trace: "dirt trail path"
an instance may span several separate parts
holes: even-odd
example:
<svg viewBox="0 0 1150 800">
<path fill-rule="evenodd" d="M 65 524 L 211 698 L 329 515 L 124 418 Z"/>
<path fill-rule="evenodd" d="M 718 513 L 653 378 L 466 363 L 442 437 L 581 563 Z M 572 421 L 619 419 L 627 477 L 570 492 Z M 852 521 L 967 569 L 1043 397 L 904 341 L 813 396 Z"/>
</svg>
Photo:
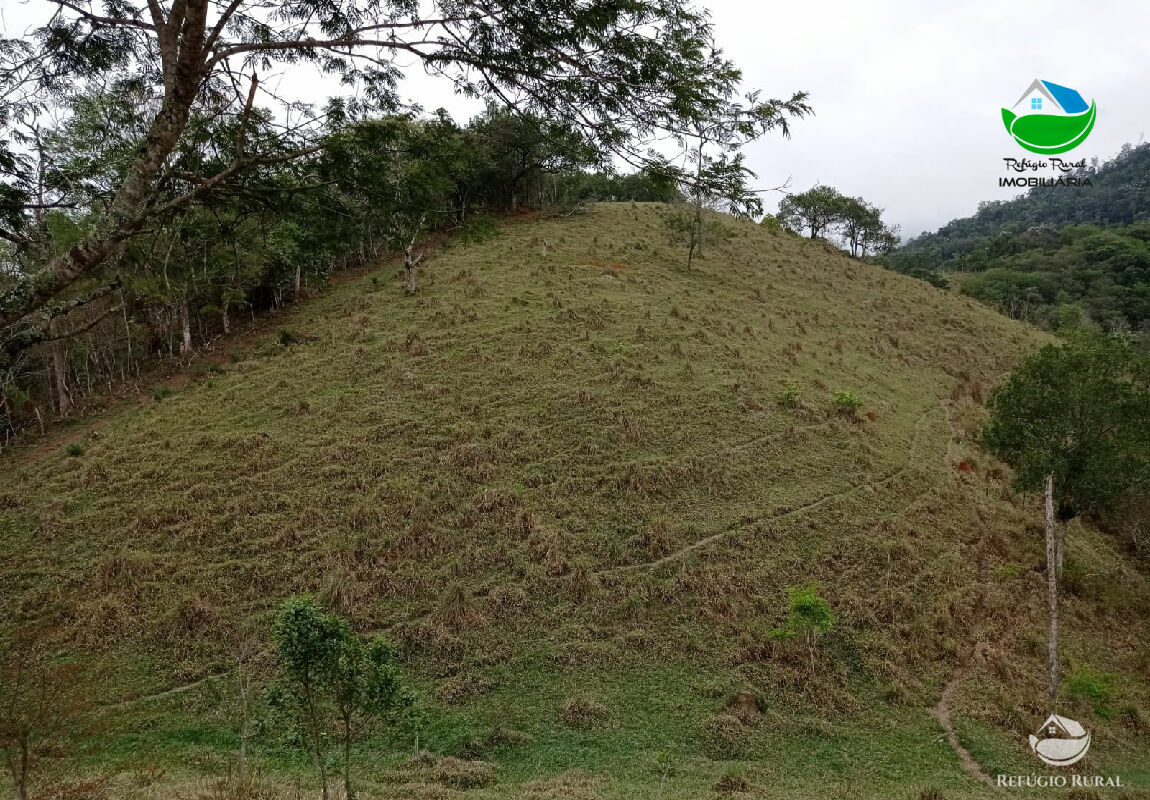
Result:
<svg viewBox="0 0 1150 800">
<path fill-rule="evenodd" d="M 930 712 L 943 729 L 950 745 L 958 757 L 964 771 L 971 777 L 989 787 L 995 788 L 995 784 L 989 775 L 983 771 L 979 764 L 960 742 L 950 716 L 951 703 L 954 691 L 966 674 L 966 668 L 965 664 L 960 663 L 943 689 L 938 703 Z"/>
<path fill-rule="evenodd" d="M 959 740 L 951 718 L 952 699 L 957 687 L 967 674 L 967 664 L 960 660 L 942 691 L 938 703 L 929 711 L 943 729 L 948 742 L 958 757 L 963 770 L 971 777 L 989 787 L 995 788 L 994 782 Z M 958 463 L 955 453 L 957 444 L 962 438 L 962 431 L 951 411 L 951 404 L 944 400 L 940 404 L 950 431 L 943 463 L 952 470 Z M 977 643 L 971 657 L 977 656 Z M 967 494 L 971 491 L 967 486 Z"/>
<path fill-rule="evenodd" d="M 190 683 L 181 685 L 159 692 L 106 704 L 101 707 L 106 708 L 122 708 L 150 701 L 163 699 L 190 691 L 212 680 L 219 678 L 224 678 L 232 673 L 229 672 L 211 674 Z"/>
</svg>

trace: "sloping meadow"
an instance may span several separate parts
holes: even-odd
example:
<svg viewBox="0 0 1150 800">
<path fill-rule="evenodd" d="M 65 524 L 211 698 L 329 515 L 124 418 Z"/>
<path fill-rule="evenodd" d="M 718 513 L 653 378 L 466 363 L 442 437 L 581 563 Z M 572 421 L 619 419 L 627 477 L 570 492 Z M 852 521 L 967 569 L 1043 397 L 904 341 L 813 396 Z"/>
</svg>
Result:
<svg viewBox="0 0 1150 800">
<path fill-rule="evenodd" d="M 352 619 L 357 630 L 390 635 L 427 700 L 424 747 L 492 763 L 492 796 L 527 791 L 573 767 L 586 796 L 633 796 L 639 785 L 693 797 L 738 766 L 748 784 L 819 794 L 817 782 L 883 788 L 932 783 L 960 794 L 976 792 L 926 714 L 960 662 L 969 666 L 962 733 L 1007 768 L 1030 768 L 1024 734 L 1041 720 L 1045 631 L 1041 518 L 1037 503 L 1011 493 L 1008 474 L 972 443 L 992 384 L 1046 337 L 965 298 L 845 257 L 829 246 L 718 217 L 691 272 L 655 205 L 609 204 L 570 219 L 509 223 L 489 242 L 444 244 L 424 262 L 418 295 L 406 297 L 394 264 L 359 277 L 281 315 L 276 329 L 179 390 L 76 429 L 72 451 L 46 447 L 0 464 L 0 594 L 16 620 L 55 621 L 64 646 L 104 664 L 100 695 L 118 705 L 104 734 L 118 770 L 131 761 L 131 738 L 148 725 L 161 758 L 225 752 L 236 741 L 226 712 L 239 641 L 255 642 L 257 680 L 271 679 L 269 613 L 287 596 L 308 592 Z M 1109 538 L 1080 525 L 1072 531 L 1070 553 L 1084 567 L 1064 620 L 1070 668 L 1112 676 L 1109 715 L 1086 703 L 1075 712 L 1117 745 L 1096 755 L 1100 765 L 1138 763 L 1146 698 L 1147 580 Z M 771 635 L 787 619 L 787 588 L 815 582 L 836 616 L 836 626 L 817 641 Z M 197 688 L 142 706 L 134 699 L 218 675 L 209 698 Z M 364 756 L 410 748 L 413 731 L 399 725 Z M 404 771 L 390 755 L 370 778 L 386 785 Z M 287 763 L 273 736 L 260 746 L 272 763 Z M 824 753 L 809 743 L 838 738 L 840 747 Z"/>
</svg>

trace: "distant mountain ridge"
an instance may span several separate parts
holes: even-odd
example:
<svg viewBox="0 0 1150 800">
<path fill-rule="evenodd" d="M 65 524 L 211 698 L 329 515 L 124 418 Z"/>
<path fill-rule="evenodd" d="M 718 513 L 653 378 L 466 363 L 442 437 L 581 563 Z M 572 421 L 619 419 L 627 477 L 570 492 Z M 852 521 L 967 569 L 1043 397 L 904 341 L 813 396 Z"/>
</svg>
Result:
<svg viewBox="0 0 1150 800">
<path fill-rule="evenodd" d="M 1125 145 L 1114 159 L 1066 173 L 1079 179 L 1090 178 L 1091 186 L 1040 186 L 1013 200 L 983 202 L 974 216 L 953 220 L 935 232 L 917 237 L 879 261 L 889 268 L 941 285 L 957 282 L 962 291 L 1012 316 L 1054 331 L 1086 325 L 1137 333 L 1150 344 L 1150 144 Z"/>
<path fill-rule="evenodd" d="M 1035 226 L 1060 226 L 1068 224 L 1090 224 L 1106 227 L 1124 226 L 1150 218 L 1150 143 L 1125 145 L 1113 159 L 1087 167 L 1084 173 L 1090 176 L 1094 186 L 1068 192 L 1060 188 L 1038 187 L 1013 200 L 982 202 L 973 216 L 952 220 L 935 232 L 913 237 L 898 253 L 929 251 L 941 245 L 943 255 L 962 251 L 962 239 L 1005 233 L 1019 233 Z"/>
</svg>

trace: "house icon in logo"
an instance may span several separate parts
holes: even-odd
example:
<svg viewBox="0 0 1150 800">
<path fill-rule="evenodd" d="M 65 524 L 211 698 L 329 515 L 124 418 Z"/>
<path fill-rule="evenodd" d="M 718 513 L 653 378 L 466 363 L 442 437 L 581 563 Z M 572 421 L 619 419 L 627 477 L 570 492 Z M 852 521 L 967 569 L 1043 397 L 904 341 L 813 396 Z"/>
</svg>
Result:
<svg viewBox="0 0 1150 800">
<path fill-rule="evenodd" d="M 1082 97 L 1078 91 L 1049 81 L 1035 79 L 1026 90 L 1012 108 L 1019 114 L 1073 115 L 1087 111 L 1090 107 Z"/>
<path fill-rule="evenodd" d="M 1052 155 L 1069 151 L 1082 143 L 1093 128 L 1096 116 L 1096 105 L 1092 102 L 1088 104 L 1077 90 L 1045 80 L 1035 79 L 1011 108 L 1001 108 L 1003 124 L 1016 143 L 1026 150 L 1043 155 Z"/>
<path fill-rule="evenodd" d="M 1051 766 L 1068 766 L 1076 762 L 1086 755 L 1091 743 L 1091 736 L 1079 722 L 1056 714 L 1051 714 L 1036 733 L 1029 736 L 1030 747 L 1042 761 Z"/>
</svg>

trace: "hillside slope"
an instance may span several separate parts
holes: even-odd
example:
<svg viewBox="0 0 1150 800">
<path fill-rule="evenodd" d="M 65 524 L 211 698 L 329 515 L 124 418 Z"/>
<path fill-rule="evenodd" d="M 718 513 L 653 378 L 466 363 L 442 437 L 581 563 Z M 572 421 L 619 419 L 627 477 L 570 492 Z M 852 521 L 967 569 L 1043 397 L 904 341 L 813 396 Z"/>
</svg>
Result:
<svg viewBox="0 0 1150 800">
<path fill-rule="evenodd" d="M 0 597 L 17 619 L 58 621 L 65 646 L 100 660 L 100 698 L 111 705 L 97 745 L 72 767 L 109 775 L 125 796 L 143 791 L 122 776 L 142 762 L 167 765 L 170 785 L 218 772 L 236 743 L 236 641 L 256 641 L 259 681 L 270 678 L 268 613 L 287 596 L 308 591 L 349 615 L 361 631 L 385 631 L 399 643 L 427 703 L 421 745 L 435 752 L 486 759 L 492 771 L 468 797 L 702 797 L 722 778 L 767 797 L 910 797 L 932 785 L 948 796 L 981 796 L 928 712 L 959 666 L 952 713 L 961 738 L 987 771 L 1036 772 L 1024 735 L 1042 721 L 1045 629 L 1040 509 L 1009 491 L 1007 475 L 969 442 L 990 384 L 1045 338 L 1035 330 L 917 280 L 850 260 L 822 245 L 725 219 L 690 273 L 653 205 L 616 204 L 570 219 L 508 225 L 488 243 L 447 245 L 428 260 L 417 297 L 404 297 L 393 266 L 346 283 L 282 316 L 283 335 L 271 335 L 176 393 L 126 410 L 74 434 L 83 455 L 43 448 L 0 465 Z M 1105 709 L 1079 701 L 1064 711 L 1092 726 L 1098 741 L 1088 766 L 1145 782 L 1148 645 L 1148 581 L 1110 539 L 1079 525 L 1070 532 L 1071 567 L 1080 578 L 1064 610 L 1066 672 L 1109 676 Z M 406 723 L 358 750 L 369 796 L 451 797 L 461 783 L 431 767 L 403 765 L 416 732 Z M 816 649 L 769 635 L 786 618 L 786 587 L 817 582 L 838 620 Z M 271 776 L 309 775 L 270 716 L 252 745 Z M 834 412 L 833 393 L 855 391 L 864 403 L 857 420 Z"/>
</svg>

